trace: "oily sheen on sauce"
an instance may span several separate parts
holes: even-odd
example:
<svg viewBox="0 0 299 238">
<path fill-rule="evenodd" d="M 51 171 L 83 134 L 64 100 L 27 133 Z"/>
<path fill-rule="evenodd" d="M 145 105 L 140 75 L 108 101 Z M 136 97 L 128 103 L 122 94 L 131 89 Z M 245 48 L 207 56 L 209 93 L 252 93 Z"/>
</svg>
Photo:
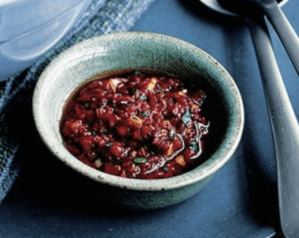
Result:
<svg viewBox="0 0 299 238">
<path fill-rule="evenodd" d="M 66 148 L 78 159 L 89 166 L 107 173 L 128 178 L 155 179 L 175 176 L 191 169 L 202 161 L 204 152 L 209 149 L 209 140 L 204 138 L 211 138 L 210 134 L 213 129 L 213 119 L 209 113 L 205 113 L 204 105 L 210 97 L 204 89 L 193 90 L 185 86 L 179 78 L 161 74 L 149 74 L 138 70 L 133 72 L 118 74 L 93 80 L 79 87 L 66 103 L 60 125 L 60 129 Z"/>
</svg>

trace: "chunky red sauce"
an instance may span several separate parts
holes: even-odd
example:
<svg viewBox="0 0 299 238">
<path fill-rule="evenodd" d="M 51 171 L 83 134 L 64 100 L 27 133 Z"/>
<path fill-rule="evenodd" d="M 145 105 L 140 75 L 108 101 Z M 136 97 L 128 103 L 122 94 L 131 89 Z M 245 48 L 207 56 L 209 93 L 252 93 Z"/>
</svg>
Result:
<svg viewBox="0 0 299 238">
<path fill-rule="evenodd" d="M 95 80 L 82 86 L 67 103 L 61 121 L 61 132 L 65 145 L 70 152 L 80 160 L 90 166 L 107 173 L 129 178 L 155 179 L 175 176 L 191 168 L 192 164 L 201 159 L 201 154 L 204 148 L 203 139 L 209 130 L 209 122 L 202 113 L 202 105 L 206 97 L 205 93 L 201 90 L 193 92 L 184 87 L 180 80 L 171 76 L 146 74 L 138 72 L 134 74 L 127 74 Z"/>
</svg>

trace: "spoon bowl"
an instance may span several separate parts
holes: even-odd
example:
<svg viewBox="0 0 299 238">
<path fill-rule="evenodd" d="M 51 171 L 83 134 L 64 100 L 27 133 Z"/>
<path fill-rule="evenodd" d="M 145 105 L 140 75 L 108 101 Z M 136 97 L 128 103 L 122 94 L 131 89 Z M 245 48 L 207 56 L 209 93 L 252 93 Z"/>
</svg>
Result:
<svg viewBox="0 0 299 238">
<path fill-rule="evenodd" d="M 299 49 L 299 39 L 295 31 L 284 14 L 280 7 L 279 3 L 285 3 L 285 0 L 218 0 L 219 4 L 225 9 L 229 9 L 233 12 L 245 12 L 246 15 L 250 14 L 251 15 L 257 11 L 261 11 L 262 13 L 266 15 L 270 22 L 273 26 L 281 40 L 295 68 L 299 76 L 299 55 L 295 49 Z"/>
<path fill-rule="evenodd" d="M 219 13 L 230 16 L 235 17 L 239 16 L 233 12 L 229 10 L 228 10 L 221 5 L 218 0 L 198 0 L 202 3 L 211 9 Z M 281 7 L 285 5 L 288 1 L 289 0 L 281 0 L 280 2 L 279 0 L 278 6 Z M 253 1 L 255 1 L 256 0 L 251 0 Z"/>
</svg>

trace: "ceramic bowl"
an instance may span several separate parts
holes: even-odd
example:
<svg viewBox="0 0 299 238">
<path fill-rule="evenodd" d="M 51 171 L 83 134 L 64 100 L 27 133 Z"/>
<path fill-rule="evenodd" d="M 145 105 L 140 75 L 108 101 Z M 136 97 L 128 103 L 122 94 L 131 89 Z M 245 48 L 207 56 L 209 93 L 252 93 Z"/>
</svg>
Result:
<svg viewBox="0 0 299 238">
<path fill-rule="evenodd" d="M 237 86 L 227 71 L 212 57 L 201 49 L 184 41 L 171 37 L 153 33 L 127 32 L 125 33 L 118 33 L 92 38 L 76 45 L 58 56 L 45 70 L 40 77 L 35 89 L 33 101 L 33 107 L 35 123 L 42 139 L 51 152 L 60 160 L 74 170 L 86 176 L 95 183 L 100 192 L 102 198 L 111 203 L 120 206 L 137 209 L 151 209 L 164 207 L 178 203 L 194 195 L 206 185 L 217 171 L 231 158 L 238 145 L 242 134 L 244 122 L 244 112 L 242 100 Z M 63 144 L 59 129 L 59 123 L 66 100 L 75 88 L 98 73 L 119 70 L 127 70 L 130 69 L 147 69 L 161 71 L 178 76 L 187 80 L 207 84 L 215 93 L 216 101 L 221 102 L 225 111 L 224 118 L 226 122 L 221 141 L 207 160 L 191 171 L 171 178 L 148 180 L 124 178 L 104 173 L 85 165 L 68 152 Z"/>
</svg>

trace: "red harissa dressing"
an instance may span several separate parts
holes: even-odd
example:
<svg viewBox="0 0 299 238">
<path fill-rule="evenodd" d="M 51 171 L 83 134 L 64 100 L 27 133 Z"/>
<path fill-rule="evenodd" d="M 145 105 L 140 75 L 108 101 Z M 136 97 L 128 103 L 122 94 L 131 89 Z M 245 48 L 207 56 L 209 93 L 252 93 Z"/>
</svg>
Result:
<svg viewBox="0 0 299 238">
<path fill-rule="evenodd" d="M 175 176 L 189 169 L 196 160 L 200 160 L 200 156 L 204 148 L 203 137 L 208 134 L 209 124 L 202 112 L 202 105 L 207 95 L 201 90 L 193 92 L 184 87 L 179 79 L 169 76 L 140 73 L 136 74 L 131 73 L 94 80 L 80 87 L 68 102 L 63 113 L 60 130 L 66 147 L 73 155 L 86 164 L 107 173 L 128 178 L 155 179 Z"/>
</svg>

